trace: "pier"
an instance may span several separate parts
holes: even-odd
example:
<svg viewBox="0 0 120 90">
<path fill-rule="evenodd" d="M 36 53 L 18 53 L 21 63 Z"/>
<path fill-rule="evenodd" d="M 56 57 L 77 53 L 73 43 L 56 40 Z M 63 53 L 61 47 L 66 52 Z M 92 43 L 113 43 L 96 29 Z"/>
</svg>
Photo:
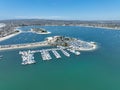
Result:
<svg viewBox="0 0 120 90">
<path fill-rule="evenodd" d="M 52 58 L 49 52 L 51 51 L 55 56 L 57 58 L 62 58 L 58 52 L 56 51 L 61 51 L 63 54 L 64 55 L 68 57 L 70 57 L 70 53 L 66 52 L 68 51 L 75 54 L 76 55 L 80 55 L 80 52 L 74 50 L 73 52 L 71 49 L 59 48 L 53 48 L 51 49 L 45 49 L 39 50 L 35 50 L 21 51 L 18 53 L 20 54 L 22 59 L 22 63 L 20 64 L 24 65 L 37 63 L 36 62 L 34 59 L 34 54 L 36 53 L 40 53 L 40 54 L 42 58 L 42 60 L 51 60 Z"/>
<path fill-rule="evenodd" d="M 61 58 L 60 54 L 55 50 L 52 50 L 52 51 L 56 58 Z"/>
<path fill-rule="evenodd" d="M 65 56 L 70 57 L 70 54 L 66 51 L 62 49 L 61 50 L 62 52 Z"/>
<path fill-rule="evenodd" d="M 39 52 L 41 52 L 42 59 L 44 60 L 48 60 L 52 59 L 52 58 L 47 50 L 43 50 Z"/>
</svg>

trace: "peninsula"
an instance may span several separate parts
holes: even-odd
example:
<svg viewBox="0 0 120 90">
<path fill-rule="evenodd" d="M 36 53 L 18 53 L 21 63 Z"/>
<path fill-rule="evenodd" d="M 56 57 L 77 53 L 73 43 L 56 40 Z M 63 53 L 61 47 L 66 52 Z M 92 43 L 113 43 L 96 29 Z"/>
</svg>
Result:
<svg viewBox="0 0 120 90">
<path fill-rule="evenodd" d="M 7 25 L 3 23 L 0 23 L 0 41 L 2 41 L 8 39 L 21 33 L 21 30 L 18 30 L 17 27 L 11 26 L 12 25 Z"/>
<path fill-rule="evenodd" d="M 3 35 L 0 35 L 0 41 L 3 41 L 10 38 L 15 36 L 21 33 L 21 31 L 17 30 L 13 30 L 13 32 L 10 32 Z"/>
<path fill-rule="evenodd" d="M 19 45 L 19 48 L 22 47 L 24 48 L 30 46 L 39 46 L 43 45 L 44 46 L 46 45 L 51 46 L 55 46 L 54 48 L 46 49 L 36 50 L 20 51 L 19 54 L 20 54 L 22 59 L 22 63 L 21 63 L 22 65 L 33 64 L 37 62 L 34 59 L 34 54 L 37 53 L 41 53 L 41 56 L 43 60 L 51 60 L 52 58 L 49 52 L 51 51 L 57 59 L 61 58 L 61 55 L 57 52 L 58 50 L 62 52 L 65 56 L 70 57 L 70 53 L 73 53 L 78 56 L 79 54 L 80 56 L 80 51 L 85 50 L 85 51 L 89 50 L 93 50 L 96 49 L 96 44 L 94 42 L 90 42 L 82 41 L 78 39 L 69 37 L 61 36 L 55 36 L 51 37 L 47 37 L 44 42 L 44 45 L 43 42 L 39 43 L 29 44 L 30 45 L 25 44 L 23 45 Z M 16 46 L 12 46 L 13 48 Z"/>
<path fill-rule="evenodd" d="M 42 42 L 30 43 L 22 44 L 8 45 L 0 45 L 0 50 L 6 50 L 13 49 L 26 48 L 33 47 L 48 46 L 63 47 L 67 49 L 79 50 L 84 51 L 97 49 L 96 48 L 97 45 L 93 42 L 88 42 L 84 41 L 74 38 L 62 36 L 55 36 L 51 37 L 48 37 L 44 39 L 46 40 Z"/>
</svg>

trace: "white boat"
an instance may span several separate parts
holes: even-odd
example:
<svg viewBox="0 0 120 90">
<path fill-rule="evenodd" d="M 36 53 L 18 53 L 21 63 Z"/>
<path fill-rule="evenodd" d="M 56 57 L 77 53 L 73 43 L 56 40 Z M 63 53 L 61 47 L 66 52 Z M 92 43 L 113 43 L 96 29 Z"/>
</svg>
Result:
<svg viewBox="0 0 120 90">
<path fill-rule="evenodd" d="M 75 55 L 80 55 L 80 52 L 70 49 L 66 49 L 72 53 L 77 54 Z"/>
<path fill-rule="evenodd" d="M 80 52 L 76 51 L 75 53 L 76 55 L 80 55 Z"/>
</svg>

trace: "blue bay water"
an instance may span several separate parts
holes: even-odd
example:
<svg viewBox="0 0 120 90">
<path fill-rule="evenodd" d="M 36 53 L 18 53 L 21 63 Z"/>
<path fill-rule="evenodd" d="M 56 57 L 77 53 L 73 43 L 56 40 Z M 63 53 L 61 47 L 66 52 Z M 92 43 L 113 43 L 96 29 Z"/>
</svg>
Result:
<svg viewBox="0 0 120 90">
<path fill-rule="evenodd" d="M 97 42 L 98 47 L 99 48 L 94 51 L 90 51 L 86 52 L 81 51 L 81 55 L 80 56 L 76 56 L 72 53 L 70 58 L 66 57 L 61 53 L 60 53 L 62 57 L 61 59 L 56 59 L 52 53 L 50 53 L 53 59 L 49 61 L 43 61 L 39 52 L 34 55 L 37 62 L 37 63 L 33 65 L 22 66 L 21 63 L 21 56 L 18 54 L 20 50 L 27 50 L 31 49 L 31 50 L 47 48 L 52 48 L 50 47 L 40 47 L 25 49 L 3 51 L 0 51 L 0 52 L 3 56 L 3 59 L 0 60 L 0 90 L 120 90 L 120 37 L 120 31 L 102 29 L 72 26 L 35 26 L 37 27 L 41 27 L 53 33 L 46 35 L 42 35 L 30 33 L 23 33 L 10 39 L 0 42 L 0 44 L 4 45 L 5 44 L 14 44 L 23 43 L 36 42 L 43 41 L 45 37 L 51 36 L 58 35 L 74 37 L 80 39 L 87 41 L 92 41 Z M 25 31 L 29 31 L 32 26 L 28 26 L 26 27 L 22 27 L 21 30 Z"/>
</svg>

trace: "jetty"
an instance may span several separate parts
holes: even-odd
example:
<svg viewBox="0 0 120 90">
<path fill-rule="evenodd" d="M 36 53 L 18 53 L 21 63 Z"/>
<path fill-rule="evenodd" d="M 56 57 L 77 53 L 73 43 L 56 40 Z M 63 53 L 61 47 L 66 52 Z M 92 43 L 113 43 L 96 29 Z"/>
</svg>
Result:
<svg viewBox="0 0 120 90">
<path fill-rule="evenodd" d="M 18 49 L 24 48 L 35 47 L 44 46 L 48 46 L 48 42 L 44 41 L 40 41 L 42 42 L 29 43 L 21 44 L 7 45 L 0 45 L 0 50 L 5 50 Z"/>
</svg>

